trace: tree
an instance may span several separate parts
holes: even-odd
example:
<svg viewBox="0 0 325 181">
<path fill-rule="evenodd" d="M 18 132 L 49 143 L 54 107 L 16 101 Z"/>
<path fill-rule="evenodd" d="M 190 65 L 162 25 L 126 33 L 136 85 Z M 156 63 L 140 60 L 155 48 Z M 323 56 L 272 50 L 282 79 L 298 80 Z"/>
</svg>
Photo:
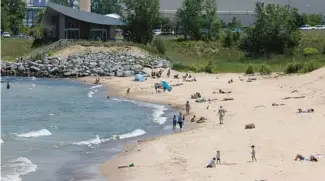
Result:
<svg viewBox="0 0 325 181">
<path fill-rule="evenodd" d="M 73 7 L 73 0 L 49 0 L 49 2 L 50 2 L 61 5 L 71 7 Z"/>
<path fill-rule="evenodd" d="M 301 38 L 296 22 L 295 10 L 286 5 L 285 6 L 281 5 L 268 4 L 267 6 L 264 6 L 264 3 L 257 2 L 255 8 L 256 20 L 254 26 L 248 29 L 240 47 L 245 51 L 251 55 L 256 56 L 267 55 L 271 53 L 282 54 L 287 50 L 291 50 L 298 45 Z"/>
<path fill-rule="evenodd" d="M 32 29 L 34 36 L 38 37 L 39 38 L 43 36 L 43 32 L 44 32 L 41 24 L 42 22 L 43 16 L 44 18 L 45 9 L 40 9 L 42 10 L 38 11 L 35 22 L 35 26 Z"/>
<path fill-rule="evenodd" d="M 160 5 L 159 0 L 124 0 L 124 2 L 126 9 L 125 9 L 127 16 L 126 15 L 127 28 L 130 33 L 129 35 L 131 40 L 135 42 L 145 44 L 151 42 L 153 38 L 153 33 L 152 31 L 154 27 L 153 27 L 155 23 L 159 22 L 160 12 L 159 13 Z"/>
<path fill-rule="evenodd" d="M 220 22 L 217 17 L 217 8 L 216 1 L 214 0 L 205 0 L 203 8 L 204 13 L 203 16 L 203 26 L 207 31 L 207 38 L 208 40 L 217 39 L 219 31 L 221 26 Z"/>
<path fill-rule="evenodd" d="M 99 14 L 103 14 L 103 15 L 107 14 L 114 13 L 121 15 L 122 15 L 123 8 L 120 3 L 120 0 L 93 0 L 91 6 L 92 13 L 93 12 Z"/>
<path fill-rule="evenodd" d="M 304 23 L 305 24 L 311 25 L 312 26 L 319 25 L 323 24 L 323 18 L 322 14 L 309 14 L 303 13 L 302 15 Z"/>
<path fill-rule="evenodd" d="M 2 30 L 6 31 L 10 31 L 15 34 L 19 34 L 18 33 L 23 27 L 23 20 L 25 17 L 25 1 L 21 0 L 2 0 L 1 3 L 1 19 L 2 17 L 1 24 Z"/>
<path fill-rule="evenodd" d="M 179 9 L 178 10 L 176 15 L 179 20 L 179 24 L 180 24 L 184 32 L 184 36 L 187 38 L 188 37 L 192 39 L 199 40 L 201 37 L 201 31 L 200 33 L 202 23 L 203 21 L 202 15 L 204 8 L 204 0 L 184 0 L 181 8 Z"/>
</svg>

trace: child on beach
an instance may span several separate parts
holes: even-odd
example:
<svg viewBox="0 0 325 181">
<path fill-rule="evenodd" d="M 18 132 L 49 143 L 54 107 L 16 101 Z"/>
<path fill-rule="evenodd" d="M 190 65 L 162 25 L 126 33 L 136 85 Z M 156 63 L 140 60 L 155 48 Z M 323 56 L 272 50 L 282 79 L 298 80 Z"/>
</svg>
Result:
<svg viewBox="0 0 325 181">
<path fill-rule="evenodd" d="M 220 157 L 220 151 L 218 149 L 216 156 L 217 164 L 221 164 Z"/>
<path fill-rule="evenodd" d="M 256 155 L 255 148 L 254 150 L 255 146 L 253 145 L 251 146 L 252 150 L 251 155 L 252 153 L 251 157 L 253 162 L 257 162 L 257 160 L 255 156 Z"/>
<path fill-rule="evenodd" d="M 186 114 L 189 115 L 190 110 L 191 106 L 190 107 L 189 101 L 187 101 L 185 106 L 186 110 Z"/>
<path fill-rule="evenodd" d="M 206 167 L 207 168 L 214 168 L 216 165 L 216 158 L 214 157 L 209 163 Z"/>
<path fill-rule="evenodd" d="M 180 126 L 180 131 L 182 131 L 183 123 L 183 119 L 182 112 L 179 112 L 178 120 L 179 128 Z"/>
<path fill-rule="evenodd" d="M 174 133 L 176 128 L 177 122 L 176 115 L 174 115 L 173 118 L 173 131 Z"/>
</svg>

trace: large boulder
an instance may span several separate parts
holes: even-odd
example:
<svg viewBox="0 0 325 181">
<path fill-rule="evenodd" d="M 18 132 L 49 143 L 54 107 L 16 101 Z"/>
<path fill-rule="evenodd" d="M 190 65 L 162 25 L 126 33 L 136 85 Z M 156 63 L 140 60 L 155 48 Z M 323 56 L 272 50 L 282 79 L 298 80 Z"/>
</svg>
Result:
<svg viewBox="0 0 325 181">
<path fill-rule="evenodd" d="M 123 74 L 124 77 L 130 77 L 135 75 L 134 71 L 124 71 Z"/>
</svg>

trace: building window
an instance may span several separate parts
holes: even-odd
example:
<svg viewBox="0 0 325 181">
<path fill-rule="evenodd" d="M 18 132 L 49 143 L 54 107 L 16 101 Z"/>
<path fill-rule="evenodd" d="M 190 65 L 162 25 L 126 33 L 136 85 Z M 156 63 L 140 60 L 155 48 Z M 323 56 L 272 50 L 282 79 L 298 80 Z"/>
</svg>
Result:
<svg viewBox="0 0 325 181">
<path fill-rule="evenodd" d="M 65 24 L 65 28 L 79 28 L 79 22 L 76 20 L 66 17 Z"/>
</svg>

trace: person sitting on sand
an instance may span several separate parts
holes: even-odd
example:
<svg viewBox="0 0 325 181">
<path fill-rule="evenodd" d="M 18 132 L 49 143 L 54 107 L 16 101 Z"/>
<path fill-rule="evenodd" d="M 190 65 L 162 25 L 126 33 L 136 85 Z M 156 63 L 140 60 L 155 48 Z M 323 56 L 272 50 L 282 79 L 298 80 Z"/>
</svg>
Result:
<svg viewBox="0 0 325 181">
<path fill-rule="evenodd" d="M 177 123 L 176 115 L 174 115 L 173 118 L 173 132 L 175 132 Z"/>
<path fill-rule="evenodd" d="M 218 111 L 219 119 L 220 124 L 223 124 L 223 119 L 225 115 L 226 111 L 227 110 L 223 109 L 223 108 L 221 105 Z"/>
<path fill-rule="evenodd" d="M 220 155 L 220 151 L 218 149 L 216 156 L 216 158 L 217 162 L 216 160 L 217 164 L 221 164 Z"/>
<path fill-rule="evenodd" d="M 179 128 L 180 126 L 180 131 L 182 131 L 183 125 L 183 119 L 182 112 L 179 112 L 178 120 Z"/>
<path fill-rule="evenodd" d="M 191 117 L 191 122 L 195 122 L 195 120 L 196 116 L 194 114 L 192 118 Z"/>
<path fill-rule="evenodd" d="M 305 160 L 305 157 L 300 154 L 297 154 L 294 160 L 296 160 L 294 161 L 301 160 L 299 161 Z"/>
<path fill-rule="evenodd" d="M 130 92 L 130 88 L 128 88 L 127 90 L 127 94 L 128 96 Z"/>
<path fill-rule="evenodd" d="M 171 71 L 172 70 L 168 69 L 167 76 L 169 79 L 171 72 Z"/>
<path fill-rule="evenodd" d="M 216 159 L 214 156 L 213 158 L 206 167 L 207 168 L 214 168 L 216 165 Z"/>
<path fill-rule="evenodd" d="M 257 162 L 255 148 L 254 150 L 255 146 L 253 145 L 250 147 L 252 148 L 251 157 L 253 162 Z"/>
<path fill-rule="evenodd" d="M 313 113 L 314 111 L 314 109 L 312 108 L 310 109 L 305 110 L 299 109 L 298 108 L 298 113 Z"/>
<path fill-rule="evenodd" d="M 315 156 L 311 155 L 309 158 L 308 160 L 308 158 L 306 159 L 303 155 L 299 154 L 297 154 L 294 160 L 297 161 L 297 160 L 302 161 L 304 160 L 314 162 L 318 162 L 318 160 Z"/>
<path fill-rule="evenodd" d="M 189 101 L 187 101 L 185 106 L 186 110 L 186 114 L 189 115 L 191 107 L 189 103 Z"/>
</svg>

